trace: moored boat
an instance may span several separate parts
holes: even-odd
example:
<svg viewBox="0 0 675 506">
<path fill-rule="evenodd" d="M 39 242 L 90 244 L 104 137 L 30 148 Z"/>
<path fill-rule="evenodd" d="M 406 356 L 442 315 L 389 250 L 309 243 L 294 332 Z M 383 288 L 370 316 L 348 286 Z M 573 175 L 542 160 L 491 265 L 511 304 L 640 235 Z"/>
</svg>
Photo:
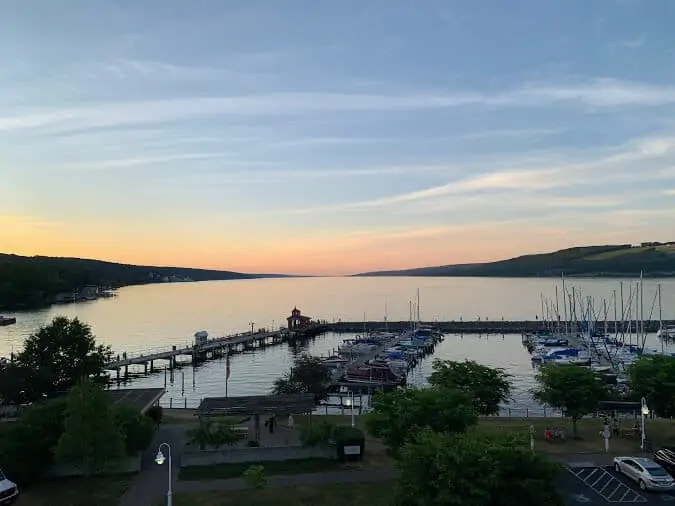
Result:
<svg viewBox="0 0 675 506">
<path fill-rule="evenodd" d="M 17 321 L 15 317 L 10 317 L 0 316 L 0 326 L 6 326 L 11 325 L 16 323 L 16 321 Z"/>
</svg>

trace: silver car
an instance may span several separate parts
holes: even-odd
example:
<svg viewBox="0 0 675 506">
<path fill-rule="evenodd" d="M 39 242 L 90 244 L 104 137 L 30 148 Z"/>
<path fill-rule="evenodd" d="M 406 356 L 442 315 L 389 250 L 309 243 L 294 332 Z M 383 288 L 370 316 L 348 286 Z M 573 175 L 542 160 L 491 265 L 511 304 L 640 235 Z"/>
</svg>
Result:
<svg viewBox="0 0 675 506">
<path fill-rule="evenodd" d="M 665 469 L 649 458 L 635 457 L 614 457 L 614 469 L 619 473 L 623 474 L 637 482 L 642 490 L 663 491 L 669 491 L 675 489 L 675 482 Z"/>
</svg>

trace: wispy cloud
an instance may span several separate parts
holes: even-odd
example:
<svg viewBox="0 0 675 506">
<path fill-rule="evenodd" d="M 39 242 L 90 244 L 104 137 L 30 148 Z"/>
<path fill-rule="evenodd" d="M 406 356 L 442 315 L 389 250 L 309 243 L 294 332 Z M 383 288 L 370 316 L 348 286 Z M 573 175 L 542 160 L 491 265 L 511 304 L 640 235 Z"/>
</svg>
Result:
<svg viewBox="0 0 675 506">
<path fill-rule="evenodd" d="M 645 41 L 644 38 L 636 38 L 638 39 L 627 40 L 620 43 L 621 46 L 628 49 L 635 50 L 640 48 L 645 45 Z"/>
<path fill-rule="evenodd" d="M 273 115 L 350 111 L 407 111 L 441 109 L 469 106 L 506 107 L 530 107 L 568 103 L 595 107 L 654 106 L 675 103 L 675 87 L 626 82 L 609 79 L 601 79 L 565 84 L 532 84 L 501 93 L 483 93 L 456 91 L 440 93 L 392 94 L 304 93 L 280 93 L 219 97 L 199 97 L 137 102 L 100 103 L 95 106 L 41 111 L 25 111 L 0 117 L 0 131 L 7 131 L 39 128 L 76 129 L 177 121 L 194 117 L 222 116 Z"/>
<path fill-rule="evenodd" d="M 561 133 L 565 130 L 557 128 L 546 128 L 536 129 L 511 129 L 491 130 L 479 132 L 473 132 L 459 135 L 457 138 L 463 140 L 476 140 L 500 138 L 522 138 L 548 136 Z"/>
<path fill-rule="evenodd" d="M 119 159 L 107 160 L 94 160 L 86 162 L 57 165 L 53 168 L 59 169 L 74 170 L 98 170 L 147 166 L 178 161 L 199 160 L 204 160 L 229 157 L 232 154 L 224 153 L 184 153 L 150 157 L 140 157 Z"/>
</svg>

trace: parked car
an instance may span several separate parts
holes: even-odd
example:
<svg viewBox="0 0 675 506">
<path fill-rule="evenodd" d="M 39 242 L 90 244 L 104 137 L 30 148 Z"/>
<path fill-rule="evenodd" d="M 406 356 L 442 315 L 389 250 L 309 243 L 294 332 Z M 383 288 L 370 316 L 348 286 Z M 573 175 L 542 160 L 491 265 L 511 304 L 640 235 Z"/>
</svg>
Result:
<svg viewBox="0 0 675 506">
<path fill-rule="evenodd" d="M 0 469 L 0 505 L 3 506 L 11 504 L 17 499 L 19 495 L 19 491 L 17 485 L 8 479 Z"/>
<path fill-rule="evenodd" d="M 675 482 L 671 476 L 664 468 L 653 460 L 648 458 L 636 457 L 614 457 L 614 467 L 617 472 L 623 474 L 637 482 L 641 490 L 664 491 L 669 491 L 675 489 Z"/>
<path fill-rule="evenodd" d="M 664 447 L 654 452 L 653 456 L 653 460 L 664 468 L 672 477 L 675 473 L 675 448 L 671 447 Z"/>
</svg>

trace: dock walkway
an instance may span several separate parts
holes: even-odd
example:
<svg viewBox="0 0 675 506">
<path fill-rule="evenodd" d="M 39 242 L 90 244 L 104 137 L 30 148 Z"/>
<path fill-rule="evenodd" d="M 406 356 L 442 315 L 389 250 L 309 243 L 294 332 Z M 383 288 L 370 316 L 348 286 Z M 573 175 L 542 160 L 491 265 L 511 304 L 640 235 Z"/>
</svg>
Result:
<svg viewBox="0 0 675 506">
<path fill-rule="evenodd" d="M 173 346 L 171 349 L 147 354 L 141 354 L 111 361 L 104 366 L 105 370 L 114 371 L 134 365 L 148 365 L 157 360 L 167 360 L 172 369 L 176 364 L 176 356 L 192 356 L 193 360 L 201 358 L 205 359 L 207 353 L 220 352 L 224 350 L 231 351 L 240 348 L 247 349 L 256 345 L 261 346 L 267 345 L 270 339 L 272 344 L 276 344 L 300 337 L 312 337 L 328 330 L 325 325 L 318 324 L 306 328 L 289 331 L 287 330 L 248 332 L 210 339 L 202 343 L 184 347 Z"/>
</svg>

